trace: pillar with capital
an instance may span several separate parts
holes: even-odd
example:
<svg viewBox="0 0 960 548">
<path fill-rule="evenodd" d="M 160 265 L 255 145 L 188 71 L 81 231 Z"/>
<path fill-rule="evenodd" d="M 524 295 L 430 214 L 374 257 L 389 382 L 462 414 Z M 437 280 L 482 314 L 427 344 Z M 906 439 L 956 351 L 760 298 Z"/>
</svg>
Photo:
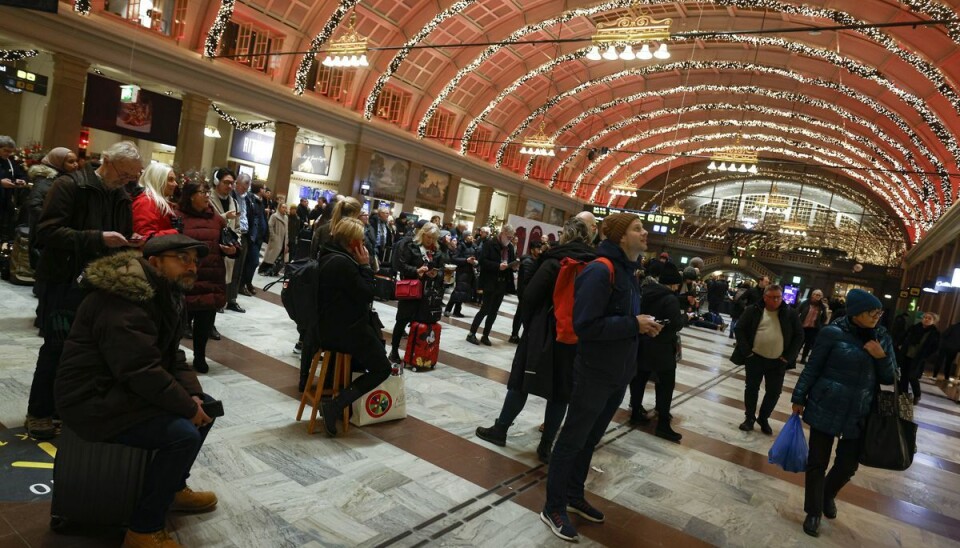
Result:
<svg viewBox="0 0 960 548">
<path fill-rule="evenodd" d="M 292 124 L 277 121 L 275 125 L 275 138 L 269 171 L 274 199 L 278 196 L 288 194 L 291 172 L 294 147 L 299 128 Z"/>
<path fill-rule="evenodd" d="M 204 132 L 206 125 L 206 117 L 211 104 L 210 99 L 191 93 L 186 93 L 183 97 L 180 123 L 174 160 L 175 167 L 182 172 L 190 170 L 199 170 L 205 167 L 203 163 Z"/>
<path fill-rule="evenodd" d="M 369 173 L 373 150 L 354 143 L 347 143 L 344 147 L 344 164 L 338 189 L 339 193 L 345 196 L 359 195 L 359 185 L 360 181 L 366 179 Z"/>
<path fill-rule="evenodd" d="M 479 196 L 475 214 L 474 227 L 486 226 L 490 212 L 491 204 L 494 192 L 494 188 L 487 186 L 479 186 Z"/>
<path fill-rule="evenodd" d="M 76 150 L 81 128 L 87 69 L 91 66 L 88 61 L 72 56 L 58 53 L 53 55 L 54 63 L 52 82 L 44 126 L 43 143 L 45 147 L 50 148 L 61 146 Z"/>
<path fill-rule="evenodd" d="M 444 221 L 455 221 L 456 207 L 461 179 L 461 177 L 456 175 L 451 174 L 446 197 L 446 202 L 444 212 Z"/>
</svg>

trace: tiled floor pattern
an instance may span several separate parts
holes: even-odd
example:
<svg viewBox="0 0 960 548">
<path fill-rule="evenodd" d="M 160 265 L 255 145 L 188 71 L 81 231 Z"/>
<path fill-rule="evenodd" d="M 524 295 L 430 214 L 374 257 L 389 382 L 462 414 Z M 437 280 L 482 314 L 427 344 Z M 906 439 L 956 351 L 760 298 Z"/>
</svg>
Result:
<svg viewBox="0 0 960 548">
<path fill-rule="evenodd" d="M 512 428 L 505 449 L 475 439 L 474 427 L 491 423 L 500 410 L 514 347 L 506 342 L 516 302 L 509 297 L 496 323 L 492 349 L 464 342 L 469 320 L 445 321 L 440 365 L 435 371 L 407 374 L 408 420 L 361 428 L 335 439 L 306 434 L 304 424 L 294 423 L 298 357 L 290 352 L 297 335 L 275 296 L 242 299 L 248 313 L 218 315 L 218 327 L 226 339 L 210 343 L 211 373 L 201 378 L 207 391 L 225 402 L 227 413 L 212 430 L 191 478 L 193 487 L 216 490 L 222 502 L 216 512 L 199 516 L 173 517 L 171 527 L 186 546 L 375 546 L 379 545 L 560 546 L 535 514 L 542 503 L 545 468 L 534 458 L 544 402 L 532 397 Z M 960 409 L 928 382 L 927 395 L 917 410 L 920 453 L 912 469 L 901 473 L 862 468 L 839 500 L 840 519 L 824 524 L 822 537 L 816 541 L 802 534 L 802 474 L 789 474 L 765 462 L 772 438 L 735 429 L 741 420 L 742 370 L 725 359 L 731 349 L 725 335 L 695 328 L 684 330 L 684 359 L 678 370 L 673 414 L 685 440 L 674 445 L 625 424 L 626 404 L 595 455 L 588 496 L 609 515 L 606 525 L 581 525 L 582 544 L 616 546 L 687 546 L 701 543 L 730 546 L 881 545 L 960 545 Z M 28 288 L 0 284 L 0 424 L 20 426 L 40 340 L 30 326 L 35 303 Z M 0 503 L 0 546 L 115 546 L 117 537 L 63 537 L 47 532 L 48 499 L 39 496 L 33 503 Z M 773 420 L 775 431 L 789 415 L 789 392 L 797 376 L 791 374 Z M 389 330 L 395 310 L 389 303 L 376 303 Z M 645 396 L 649 408 L 653 402 L 652 385 Z"/>
</svg>

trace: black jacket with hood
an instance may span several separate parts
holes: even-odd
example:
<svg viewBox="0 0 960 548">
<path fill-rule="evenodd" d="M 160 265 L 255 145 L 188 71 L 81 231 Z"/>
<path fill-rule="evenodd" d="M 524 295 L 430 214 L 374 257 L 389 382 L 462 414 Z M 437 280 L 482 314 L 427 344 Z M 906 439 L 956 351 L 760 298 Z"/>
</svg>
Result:
<svg viewBox="0 0 960 548">
<path fill-rule="evenodd" d="M 677 367 L 676 357 L 679 344 L 678 332 L 684 327 L 686 320 L 679 300 L 676 294 L 668 287 L 659 283 L 647 283 L 641 287 L 641 305 L 644 313 L 652 316 L 661 321 L 668 320 L 656 337 L 641 336 L 640 341 L 641 345 L 638 357 L 638 369 L 646 371 L 668 371 Z"/>
</svg>

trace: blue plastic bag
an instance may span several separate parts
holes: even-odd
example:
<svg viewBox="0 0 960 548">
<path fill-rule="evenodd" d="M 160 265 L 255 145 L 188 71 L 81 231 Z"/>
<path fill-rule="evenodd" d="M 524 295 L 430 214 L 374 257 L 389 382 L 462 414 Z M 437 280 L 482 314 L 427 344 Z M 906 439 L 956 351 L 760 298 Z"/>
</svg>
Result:
<svg viewBox="0 0 960 548">
<path fill-rule="evenodd" d="M 788 420 L 772 446 L 768 453 L 768 462 L 779 466 L 789 472 L 805 472 L 807 463 L 808 447 L 799 413 L 793 414 Z"/>
</svg>

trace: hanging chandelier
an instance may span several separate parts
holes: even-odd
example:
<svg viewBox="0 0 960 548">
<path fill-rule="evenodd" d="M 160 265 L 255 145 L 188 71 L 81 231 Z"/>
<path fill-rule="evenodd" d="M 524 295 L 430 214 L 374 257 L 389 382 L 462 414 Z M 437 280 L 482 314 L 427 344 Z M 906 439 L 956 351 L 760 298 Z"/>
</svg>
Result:
<svg viewBox="0 0 960 548">
<path fill-rule="evenodd" d="M 776 183 L 773 183 L 769 193 L 757 202 L 755 207 L 761 209 L 767 213 L 785 215 L 790 207 L 790 202 L 788 196 L 779 195 Z"/>
<path fill-rule="evenodd" d="M 631 13 L 611 22 L 597 24 L 597 31 L 593 37 L 593 45 L 586 57 L 591 60 L 649 60 L 655 58 L 661 60 L 669 59 L 671 55 L 664 40 L 670 37 L 671 18 L 656 20 L 649 16 L 635 13 Z M 650 46 L 659 41 L 659 45 L 654 51 Z M 641 46 L 637 52 L 632 48 L 636 45 Z"/>
<path fill-rule="evenodd" d="M 527 137 L 522 143 L 520 153 L 535 156 L 555 156 L 555 144 L 553 139 L 544 133 L 544 124 L 542 121 L 538 132 Z"/>
<path fill-rule="evenodd" d="M 368 50 L 367 43 L 368 39 L 357 32 L 355 28 L 356 13 L 354 11 L 344 34 L 338 38 L 331 41 L 327 49 L 327 56 L 322 62 L 323 66 L 353 68 L 370 66 L 366 54 Z"/>
<path fill-rule="evenodd" d="M 791 223 L 781 223 L 778 233 L 788 236 L 792 236 L 807 237 L 807 225 L 800 223 Z"/>
<path fill-rule="evenodd" d="M 679 206 L 678 202 L 674 202 L 671 206 L 663 209 L 663 213 L 668 215 L 677 216 L 685 216 L 685 210 Z"/>
<path fill-rule="evenodd" d="M 621 197 L 637 198 L 637 190 L 635 186 L 627 181 L 622 183 L 616 184 L 611 186 L 609 192 L 612 197 Z"/>
<path fill-rule="evenodd" d="M 757 152 L 749 148 L 738 145 L 727 150 L 711 156 L 711 163 L 707 166 L 709 170 L 714 170 L 756 174 L 758 171 L 757 165 L 758 161 L 758 156 Z"/>
</svg>

